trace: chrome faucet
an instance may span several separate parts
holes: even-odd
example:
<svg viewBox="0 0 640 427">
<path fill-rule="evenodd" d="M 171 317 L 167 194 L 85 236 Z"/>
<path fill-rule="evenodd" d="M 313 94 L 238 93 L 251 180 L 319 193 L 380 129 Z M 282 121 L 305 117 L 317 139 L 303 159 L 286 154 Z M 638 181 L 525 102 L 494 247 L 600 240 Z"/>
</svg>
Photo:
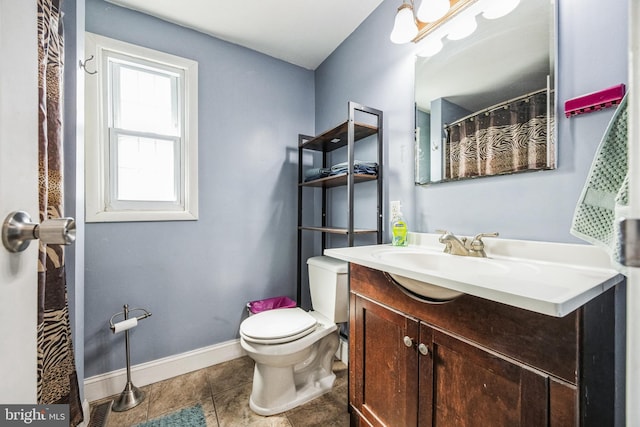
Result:
<svg viewBox="0 0 640 427">
<path fill-rule="evenodd" d="M 453 234 L 447 231 L 440 231 L 444 234 L 439 238 L 439 242 L 445 244 L 444 252 L 453 255 L 468 256 L 470 252 L 466 246 L 467 237 L 460 239 Z"/>
<path fill-rule="evenodd" d="M 484 243 L 482 240 L 483 237 L 498 237 L 498 232 L 490 233 L 483 233 L 477 234 L 469 243 L 467 237 L 458 238 L 454 234 L 447 231 L 439 230 L 438 231 L 444 234 L 439 238 L 439 242 L 445 244 L 444 252 L 449 254 L 461 256 L 486 257 L 486 253 L 484 249 Z"/>
</svg>

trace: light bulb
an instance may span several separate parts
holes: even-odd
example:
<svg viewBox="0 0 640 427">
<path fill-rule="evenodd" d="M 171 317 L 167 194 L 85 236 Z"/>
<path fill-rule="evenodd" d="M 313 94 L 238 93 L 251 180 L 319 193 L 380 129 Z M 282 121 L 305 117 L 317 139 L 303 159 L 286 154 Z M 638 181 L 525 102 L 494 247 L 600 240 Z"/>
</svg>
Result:
<svg viewBox="0 0 640 427">
<path fill-rule="evenodd" d="M 421 43 L 420 50 L 417 55 L 420 57 L 430 57 L 436 55 L 443 48 L 443 44 L 440 38 L 428 38 Z"/>
<path fill-rule="evenodd" d="M 423 22 L 434 22 L 445 16 L 451 6 L 449 0 L 423 0 L 417 12 L 417 19 Z"/>
<path fill-rule="evenodd" d="M 451 29 L 447 37 L 451 40 L 459 40 L 464 38 L 470 35 L 474 32 L 477 27 L 477 24 L 475 16 L 459 16 L 454 20 L 456 21 L 451 23 Z"/>
<path fill-rule="evenodd" d="M 490 19 L 496 19 L 506 15 L 515 9 L 519 4 L 520 0 L 491 0 L 487 2 L 487 6 L 483 13 L 483 17 Z"/>
<path fill-rule="evenodd" d="M 408 43 L 418 35 L 418 28 L 414 18 L 412 7 L 408 4 L 404 3 L 398 9 L 397 15 L 396 15 L 393 29 L 390 35 L 390 39 L 393 43 L 400 44 Z"/>
</svg>

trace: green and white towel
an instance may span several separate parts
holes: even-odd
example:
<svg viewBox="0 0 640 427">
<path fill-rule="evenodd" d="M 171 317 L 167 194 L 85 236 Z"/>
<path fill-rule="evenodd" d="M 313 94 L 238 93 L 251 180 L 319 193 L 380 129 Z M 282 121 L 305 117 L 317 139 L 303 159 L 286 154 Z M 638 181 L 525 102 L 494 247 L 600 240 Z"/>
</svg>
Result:
<svg viewBox="0 0 640 427">
<path fill-rule="evenodd" d="M 615 222 L 625 216 L 628 206 L 628 158 L 627 145 L 628 141 L 627 122 L 627 97 L 625 96 L 613 116 L 600 143 L 585 185 L 576 207 L 570 233 L 588 242 L 606 249 L 615 265 L 620 270 L 625 270 L 620 264 L 620 247 L 619 228 Z"/>
</svg>

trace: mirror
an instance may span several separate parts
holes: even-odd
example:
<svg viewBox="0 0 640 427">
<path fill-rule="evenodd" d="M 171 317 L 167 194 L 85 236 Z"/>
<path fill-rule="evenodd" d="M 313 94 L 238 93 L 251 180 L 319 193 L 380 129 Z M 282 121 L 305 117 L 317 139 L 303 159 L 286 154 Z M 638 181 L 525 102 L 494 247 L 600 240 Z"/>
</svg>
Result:
<svg viewBox="0 0 640 427">
<path fill-rule="evenodd" d="M 487 19 L 481 13 L 476 16 L 477 28 L 470 36 L 460 40 L 452 40 L 442 36 L 443 49 L 429 57 L 417 56 L 415 64 L 415 101 L 416 149 L 415 184 L 424 184 L 555 168 L 556 150 L 554 123 L 555 104 L 554 100 L 555 8 L 552 0 L 520 0 L 518 6 L 509 14 L 497 19 Z M 434 38 L 439 39 L 438 27 L 432 26 L 429 33 L 420 33 L 415 51 L 420 55 L 421 46 L 429 46 Z M 447 18 L 450 22 L 460 16 L 459 11 Z"/>
</svg>

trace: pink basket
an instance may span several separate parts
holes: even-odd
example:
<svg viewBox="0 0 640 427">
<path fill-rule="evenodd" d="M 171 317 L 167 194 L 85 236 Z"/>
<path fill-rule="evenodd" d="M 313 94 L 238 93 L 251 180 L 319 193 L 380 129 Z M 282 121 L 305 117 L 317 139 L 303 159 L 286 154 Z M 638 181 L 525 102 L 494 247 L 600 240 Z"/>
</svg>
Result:
<svg viewBox="0 0 640 427">
<path fill-rule="evenodd" d="M 247 308 L 251 314 L 254 314 L 269 310 L 281 308 L 292 308 L 296 307 L 296 302 L 289 298 L 285 296 L 281 296 L 279 297 L 275 297 L 262 300 L 254 301 L 248 303 Z"/>
</svg>

